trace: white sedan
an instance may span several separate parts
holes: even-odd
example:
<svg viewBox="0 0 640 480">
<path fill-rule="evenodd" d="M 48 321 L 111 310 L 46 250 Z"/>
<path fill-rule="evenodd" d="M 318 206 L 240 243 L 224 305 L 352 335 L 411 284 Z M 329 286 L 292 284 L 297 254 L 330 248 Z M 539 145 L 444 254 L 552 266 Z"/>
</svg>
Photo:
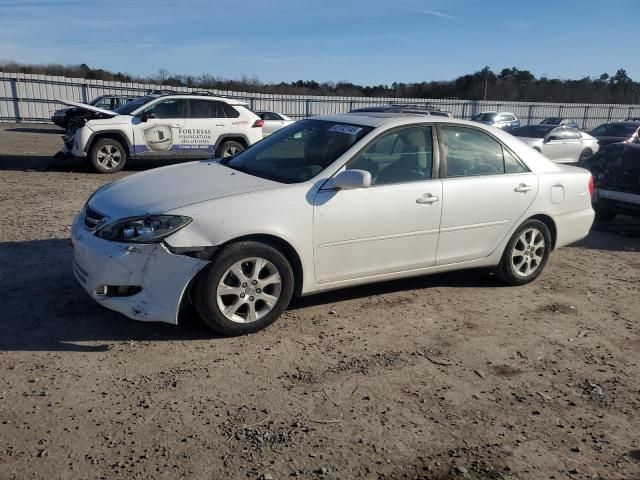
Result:
<svg viewBox="0 0 640 480">
<path fill-rule="evenodd" d="M 220 333 L 235 335 L 254 332 L 272 323 L 285 309 L 293 295 L 303 295 L 360 284 L 467 268 L 490 267 L 509 285 L 523 285 L 541 274 L 552 250 L 586 237 L 595 216 L 591 206 L 592 178 L 588 170 L 555 164 L 507 133 L 491 127 L 456 119 L 395 114 L 345 114 L 304 119 L 275 133 L 234 157 L 175 165 L 128 176 L 96 191 L 73 223 L 74 273 L 85 290 L 100 304 L 138 320 L 177 323 L 181 304 L 191 301 L 206 323 Z"/>
<path fill-rule="evenodd" d="M 280 129 L 285 127 L 295 122 L 296 121 L 283 114 L 275 112 L 267 111 L 259 111 L 255 113 L 264 121 L 263 130 L 263 136 L 265 137 Z"/>
<path fill-rule="evenodd" d="M 596 138 L 575 128 L 546 124 L 537 124 L 518 128 L 511 131 L 512 135 L 516 136 L 549 159 L 559 163 L 576 163 L 583 162 L 599 150 L 599 144 Z"/>
</svg>

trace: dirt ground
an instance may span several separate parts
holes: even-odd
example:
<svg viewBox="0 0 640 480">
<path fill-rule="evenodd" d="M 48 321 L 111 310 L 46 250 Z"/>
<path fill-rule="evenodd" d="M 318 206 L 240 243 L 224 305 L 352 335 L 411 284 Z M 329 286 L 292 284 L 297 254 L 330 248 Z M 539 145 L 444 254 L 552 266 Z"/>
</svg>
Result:
<svg viewBox="0 0 640 480">
<path fill-rule="evenodd" d="M 553 253 L 543 275 L 530 286 L 505 288 L 484 272 L 460 272 L 344 290 L 298 300 L 281 319 L 265 331 L 247 337 L 217 338 L 188 310 L 178 326 L 139 323 L 100 307 L 77 285 L 71 271 L 70 223 L 90 194 L 102 184 L 133 171 L 111 176 L 94 174 L 78 163 L 54 164 L 51 157 L 61 144 L 60 130 L 48 126 L 2 124 L 0 132 L 0 479 L 138 479 L 316 478 L 337 479 L 640 479 L 640 222 L 624 217 L 591 233 L 586 240 Z M 142 171 L 153 163 L 131 166 Z"/>
</svg>

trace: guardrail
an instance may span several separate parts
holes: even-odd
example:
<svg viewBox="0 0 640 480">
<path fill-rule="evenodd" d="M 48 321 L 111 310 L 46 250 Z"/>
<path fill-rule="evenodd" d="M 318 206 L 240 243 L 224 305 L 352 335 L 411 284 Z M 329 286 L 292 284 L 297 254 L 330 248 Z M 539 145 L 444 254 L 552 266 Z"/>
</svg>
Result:
<svg viewBox="0 0 640 480">
<path fill-rule="evenodd" d="M 114 82 L 30 74 L 0 73 L 0 122 L 49 122 L 53 111 L 64 106 L 59 99 L 87 102 L 100 95 L 112 94 L 137 96 L 152 90 L 170 89 L 178 92 L 207 91 L 213 94 L 247 101 L 252 110 L 265 110 L 281 112 L 294 118 L 301 118 L 320 114 L 343 113 L 356 108 L 393 103 L 428 104 L 450 111 L 455 117 L 468 119 L 480 111 L 510 111 L 517 115 L 523 124 L 539 123 L 542 119 L 553 116 L 563 116 L 573 119 L 586 131 L 601 123 L 640 115 L 640 105 L 610 104 L 591 104 L 512 102 L 446 99 L 316 96 L 266 94 L 222 90 Z"/>
</svg>

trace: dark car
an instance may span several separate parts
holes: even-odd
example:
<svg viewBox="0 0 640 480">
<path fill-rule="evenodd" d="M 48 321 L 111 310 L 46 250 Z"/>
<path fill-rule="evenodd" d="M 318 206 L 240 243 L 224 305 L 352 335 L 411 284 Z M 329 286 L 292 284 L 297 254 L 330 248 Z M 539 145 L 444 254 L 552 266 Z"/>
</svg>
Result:
<svg viewBox="0 0 640 480">
<path fill-rule="evenodd" d="M 579 129 L 578 123 L 574 121 L 565 117 L 549 117 L 542 120 L 540 124 L 546 125 L 550 125 L 563 126 Z"/>
<path fill-rule="evenodd" d="M 421 105 L 405 104 L 399 105 L 391 104 L 393 105 L 376 106 L 366 107 L 352 110 L 348 113 L 370 113 L 374 112 L 387 113 L 401 113 L 414 114 L 438 116 L 448 117 L 452 117 L 451 113 L 429 105 L 425 106 Z"/>
<path fill-rule="evenodd" d="M 637 143 L 639 139 L 640 122 L 634 121 L 625 121 L 621 122 L 611 122 L 600 125 L 591 131 L 591 135 L 597 138 L 600 146 L 602 146 L 618 142 L 628 142 Z"/>
<path fill-rule="evenodd" d="M 138 97 L 111 95 L 102 95 L 89 102 L 89 105 L 106 110 L 112 111 L 125 105 Z M 75 110 L 74 108 L 64 108 L 55 111 L 51 119 L 53 123 L 65 129 L 68 127 L 72 116 Z"/>
<path fill-rule="evenodd" d="M 594 206 L 596 213 L 596 220 L 601 222 L 612 220 L 619 212 L 640 217 L 640 144 L 632 143 L 615 143 L 602 148 L 594 155 L 578 165 L 589 170 L 593 176 L 596 190 L 593 196 Z"/>
</svg>

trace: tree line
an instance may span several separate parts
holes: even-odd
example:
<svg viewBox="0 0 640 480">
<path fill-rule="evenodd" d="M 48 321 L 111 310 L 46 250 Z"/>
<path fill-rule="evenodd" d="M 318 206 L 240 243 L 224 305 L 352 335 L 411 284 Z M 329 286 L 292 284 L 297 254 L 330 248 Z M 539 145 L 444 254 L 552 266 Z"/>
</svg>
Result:
<svg viewBox="0 0 640 480">
<path fill-rule="evenodd" d="M 293 82 L 263 83 L 256 77 L 244 76 L 234 81 L 209 74 L 195 75 L 183 75 L 171 73 L 165 69 L 160 69 L 157 74 L 145 77 L 135 76 L 120 72 L 116 73 L 98 68 L 92 68 L 85 64 L 75 65 L 45 64 L 26 64 L 8 61 L 0 63 L 0 71 L 8 73 L 26 73 L 125 82 L 133 82 L 165 85 L 169 87 L 189 87 L 238 91 L 251 93 L 382 97 L 516 101 L 589 103 L 640 103 L 640 83 L 630 78 L 625 69 L 621 68 L 612 74 L 604 73 L 597 78 L 587 77 L 578 80 L 551 78 L 544 76 L 537 77 L 527 70 L 521 70 L 515 67 L 502 69 L 499 74 L 486 67 L 474 73 L 461 76 L 453 80 L 417 82 L 413 83 L 395 82 L 391 84 L 361 85 L 345 81 L 331 82 L 319 82 L 312 80 L 298 80 Z"/>
</svg>

